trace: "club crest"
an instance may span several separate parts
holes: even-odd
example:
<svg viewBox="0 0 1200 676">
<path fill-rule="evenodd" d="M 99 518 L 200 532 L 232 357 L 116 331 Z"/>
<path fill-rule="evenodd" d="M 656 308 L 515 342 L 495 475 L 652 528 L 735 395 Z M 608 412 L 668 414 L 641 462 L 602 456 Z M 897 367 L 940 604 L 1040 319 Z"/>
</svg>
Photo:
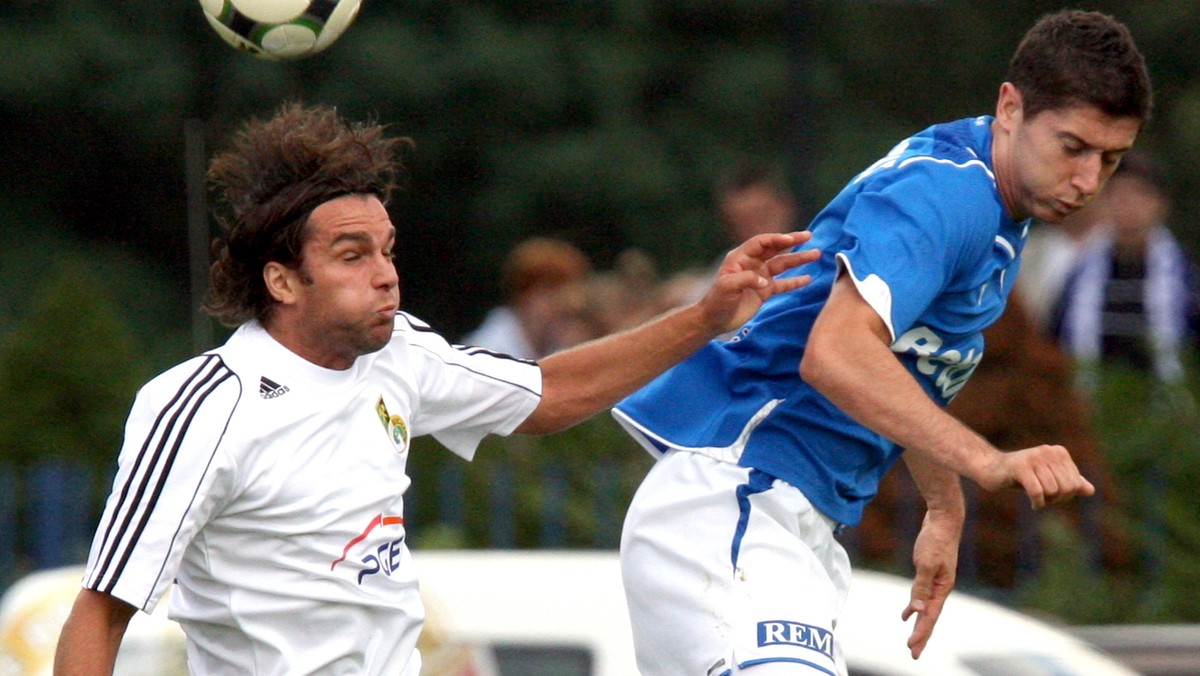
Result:
<svg viewBox="0 0 1200 676">
<path fill-rule="evenodd" d="M 402 447 L 406 447 L 408 442 L 408 432 L 406 424 L 401 416 L 389 414 L 386 405 L 381 395 L 376 405 L 376 411 L 379 418 L 385 429 L 394 443 Z"/>
</svg>

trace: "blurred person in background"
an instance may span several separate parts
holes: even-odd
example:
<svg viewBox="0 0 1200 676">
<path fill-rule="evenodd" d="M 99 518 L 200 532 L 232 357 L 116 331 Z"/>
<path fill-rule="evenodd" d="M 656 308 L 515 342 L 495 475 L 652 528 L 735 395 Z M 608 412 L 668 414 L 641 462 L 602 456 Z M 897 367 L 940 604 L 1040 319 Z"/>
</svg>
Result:
<svg viewBox="0 0 1200 676">
<path fill-rule="evenodd" d="M 1054 314 L 1060 302 L 1065 285 L 1089 236 L 1094 232 L 1097 212 L 1094 202 L 1056 223 L 1034 223 L 1022 252 L 1022 263 L 1016 286 L 1023 300 L 1022 307 L 1032 321 L 1031 328 L 1047 336 L 1053 335 L 1054 327 Z"/>
<path fill-rule="evenodd" d="M 632 247 L 619 252 L 611 269 L 594 275 L 589 286 L 589 307 L 594 326 L 602 335 L 619 331 L 635 326 L 658 314 L 680 304 L 668 304 L 664 302 L 663 287 L 659 280 L 658 266 L 653 257 L 643 249 Z"/>
<path fill-rule="evenodd" d="M 589 316 L 588 284 L 592 274 L 592 265 L 586 254 L 569 242 L 549 237 L 535 237 L 521 242 L 506 256 L 501 269 L 501 283 L 505 298 L 504 304 L 489 311 L 481 324 L 463 338 L 463 343 L 525 359 L 537 359 L 600 335 Z"/>
<path fill-rule="evenodd" d="M 758 234 L 785 232 L 795 229 L 800 215 L 798 204 L 783 170 L 767 163 L 746 163 L 739 165 L 719 178 L 715 187 L 716 205 L 727 243 L 731 247 L 748 238 Z"/>
<path fill-rule="evenodd" d="M 778 166 L 764 162 L 742 161 L 718 176 L 713 185 L 713 201 L 723 247 L 733 247 L 738 242 L 758 234 L 787 232 L 797 228 L 800 209 L 785 172 Z M 701 295 L 720 265 L 719 257 L 706 268 L 682 271 L 665 280 L 660 291 L 663 304 L 667 307 L 693 301 Z"/>
<path fill-rule="evenodd" d="M 1087 210 L 1097 226 L 1069 276 L 1055 314 L 1054 330 L 1062 346 L 1081 365 L 1084 388 L 1089 389 L 1089 367 L 1098 363 L 1116 364 L 1148 373 L 1164 383 L 1179 383 L 1184 377 L 1184 352 L 1196 348 L 1200 315 L 1200 297 L 1196 264 L 1167 227 L 1171 206 L 1163 185 L 1161 171 L 1153 157 L 1140 153 L 1130 153 L 1103 192 Z"/>
<path fill-rule="evenodd" d="M 347 123 L 333 107 L 288 104 L 270 119 L 248 121 L 209 166 L 208 179 L 217 192 L 216 215 L 225 232 L 218 245 L 206 310 L 237 329 L 225 344 L 166 370 L 141 387 L 130 412 L 111 493 L 95 533 L 80 590 L 59 637 L 54 673 L 75 676 L 111 673 L 128 623 L 138 609 L 150 613 L 170 587 L 170 615 L 186 633 L 189 668 L 195 674 L 340 673 L 417 676 L 422 666 L 417 644 L 425 614 L 403 523 L 410 439 L 428 434 L 468 460 L 487 434 L 548 433 L 576 424 L 603 410 L 732 326 L 740 325 L 771 295 L 801 288 L 807 276 L 776 276 L 817 256 L 792 249 L 810 239 L 807 233 L 763 235 L 731 251 L 706 297 L 631 330 L 561 351 L 536 362 L 450 344 L 420 320 L 400 310 L 399 279 L 392 256 L 398 233 L 385 206 L 404 172 L 399 157 L 408 139 L 389 137 L 379 123 Z"/>
</svg>

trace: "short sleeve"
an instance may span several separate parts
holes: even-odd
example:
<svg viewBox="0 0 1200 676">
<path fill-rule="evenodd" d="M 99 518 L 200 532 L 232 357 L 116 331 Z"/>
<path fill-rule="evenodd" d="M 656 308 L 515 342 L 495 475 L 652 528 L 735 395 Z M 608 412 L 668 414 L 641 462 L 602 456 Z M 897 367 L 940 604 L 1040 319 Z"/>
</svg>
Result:
<svg viewBox="0 0 1200 676">
<path fill-rule="evenodd" d="M 540 367 L 534 362 L 492 352 L 485 349 L 452 345 L 423 325 L 414 322 L 410 326 L 410 339 L 419 394 L 419 405 L 413 413 L 414 435 L 431 434 L 456 454 L 471 460 L 479 442 L 489 434 L 508 435 L 529 416 L 540 402 L 542 384 Z"/>
<path fill-rule="evenodd" d="M 175 577 L 185 552 L 196 534 L 229 495 L 234 469 L 222 461 L 220 445 L 241 394 L 241 383 L 216 355 L 190 360 L 150 382 L 139 392 L 127 421 L 116 476 L 91 547 L 82 585 L 87 588 L 108 593 L 150 613 Z"/>
<path fill-rule="evenodd" d="M 995 224 L 988 224 L 986 218 L 995 208 L 978 209 L 980 198 L 995 203 L 990 188 L 983 192 L 976 186 L 982 182 L 964 180 L 963 169 L 943 166 L 933 159 L 924 159 L 881 174 L 860 192 L 846 218 L 844 246 L 836 255 L 840 268 L 852 276 L 859 291 L 886 323 L 894 339 L 912 327 L 940 293 L 955 279 L 962 261 L 971 259 L 967 252 L 989 245 L 994 236 Z"/>
</svg>

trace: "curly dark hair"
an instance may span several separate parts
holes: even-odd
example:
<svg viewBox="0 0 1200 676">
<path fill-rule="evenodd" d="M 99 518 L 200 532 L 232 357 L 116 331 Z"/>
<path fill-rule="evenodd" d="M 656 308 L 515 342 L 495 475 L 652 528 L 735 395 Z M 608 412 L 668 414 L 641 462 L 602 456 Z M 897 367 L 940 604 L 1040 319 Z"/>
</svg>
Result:
<svg viewBox="0 0 1200 676">
<path fill-rule="evenodd" d="M 399 153 L 413 143 L 407 137 L 387 137 L 383 126 L 375 122 L 354 123 L 343 120 L 335 108 L 321 105 L 309 107 L 290 102 L 268 120 L 251 119 L 231 138 L 231 148 L 215 157 L 208 168 L 208 180 L 215 197 L 213 213 L 225 236 L 214 242 L 214 261 L 210 273 L 211 291 L 204 305 L 205 311 L 232 327 L 251 319 L 267 320 L 275 303 L 263 281 L 263 267 L 272 260 L 294 268 L 301 266 L 308 217 L 318 205 L 346 194 L 375 194 L 386 206 L 405 172 Z"/>
<path fill-rule="evenodd" d="M 1012 57 L 1006 79 L 1021 92 L 1025 118 L 1032 118 L 1041 112 L 1083 105 L 1093 106 L 1110 116 L 1135 118 L 1145 123 L 1150 117 L 1153 103 L 1150 80 L 1144 60 L 1126 27 L 1111 16 L 1096 12 L 1073 10 L 1062 10 L 1042 17 L 1026 34 Z"/>
</svg>

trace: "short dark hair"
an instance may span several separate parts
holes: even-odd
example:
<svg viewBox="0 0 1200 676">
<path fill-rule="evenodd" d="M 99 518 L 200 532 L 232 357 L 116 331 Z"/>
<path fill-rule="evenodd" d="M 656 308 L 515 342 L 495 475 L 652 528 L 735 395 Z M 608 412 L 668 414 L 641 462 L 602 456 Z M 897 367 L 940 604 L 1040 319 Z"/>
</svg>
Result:
<svg viewBox="0 0 1200 676">
<path fill-rule="evenodd" d="M 714 183 L 714 191 L 718 199 L 727 195 L 762 185 L 782 194 L 786 195 L 791 193 L 791 186 L 788 180 L 786 171 L 782 166 L 768 162 L 750 161 L 743 161 L 734 165 L 719 175 Z"/>
<path fill-rule="evenodd" d="M 1153 103 L 1150 80 L 1144 60 L 1126 27 L 1112 17 L 1101 13 L 1076 10 L 1062 10 L 1042 17 L 1025 35 L 1012 58 L 1006 79 L 1021 92 L 1024 117 L 1031 118 L 1047 110 L 1057 110 L 1079 105 L 1092 105 L 1109 116 L 1134 118 L 1144 122 L 1150 118 Z"/>
<path fill-rule="evenodd" d="M 212 159 L 207 178 L 215 196 L 213 214 L 226 235 L 214 242 L 214 261 L 210 273 L 211 289 L 203 309 L 232 327 L 251 319 L 267 320 L 274 303 L 262 277 L 263 267 L 272 260 L 296 269 L 301 264 L 308 217 L 318 205 L 347 194 L 372 194 L 387 204 L 403 173 L 399 151 L 412 143 L 408 138 L 386 136 L 382 125 L 374 122 L 352 123 L 343 120 L 335 108 L 320 105 L 309 107 L 290 102 L 268 120 L 251 119 L 232 137 L 230 149 Z"/>
</svg>

